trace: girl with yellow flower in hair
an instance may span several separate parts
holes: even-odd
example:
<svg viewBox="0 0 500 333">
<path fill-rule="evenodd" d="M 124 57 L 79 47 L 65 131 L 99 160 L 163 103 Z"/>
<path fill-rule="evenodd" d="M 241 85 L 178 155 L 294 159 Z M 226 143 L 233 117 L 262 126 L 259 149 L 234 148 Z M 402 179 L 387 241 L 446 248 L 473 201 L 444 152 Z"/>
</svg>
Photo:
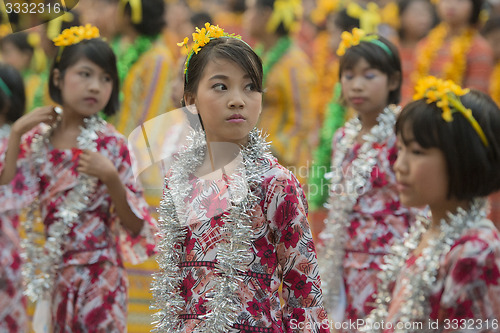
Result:
<svg viewBox="0 0 500 333">
<path fill-rule="evenodd" d="M 383 256 L 395 240 L 402 238 L 409 226 L 412 216 L 409 210 L 400 204 L 397 194 L 393 165 L 397 154 L 394 130 L 401 88 L 401 66 L 398 52 L 395 46 L 385 38 L 374 34 L 367 34 L 362 30 L 354 28 L 352 34 L 344 31 L 337 53 L 340 57 L 339 66 L 342 100 L 350 107 L 356 111 L 356 115 L 337 130 L 331 142 L 332 147 L 331 168 L 326 176 L 330 184 L 327 206 L 328 214 L 318 238 L 318 259 L 324 293 L 325 307 L 331 317 L 342 325 L 342 332 L 358 332 L 351 324 L 363 320 L 372 307 L 379 280 L 376 275 L 383 270 Z"/>
<path fill-rule="evenodd" d="M 375 300 L 376 308 L 366 320 L 366 332 L 499 332 L 500 323 L 500 232 L 486 216 L 486 197 L 500 188 L 500 110 L 489 96 L 476 90 L 463 89 L 450 81 L 429 77 L 420 81 L 416 88 L 415 100 L 404 107 L 396 123 L 399 153 L 394 166 L 401 203 L 411 207 L 428 207 L 430 213 L 419 217 L 403 240 L 395 244 L 390 251 L 393 255 L 380 275 L 382 282 Z M 386 323 L 385 329 L 375 329 L 373 323 Z"/>
<path fill-rule="evenodd" d="M 114 53 L 107 43 L 100 38 L 97 28 L 88 26 L 65 29 L 54 41 L 59 48 L 50 72 L 49 91 L 52 98 L 60 107 L 45 106 L 37 109 L 15 121 L 11 127 L 4 167 L 0 175 L 0 211 L 28 208 L 24 225 L 26 238 L 23 242 L 26 260 L 23 270 L 27 295 L 37 303 L 33 324 L 35 332 L 125 332 L 127 323 L 127 274 L 122 262 L 126 260 L 134 264 L 145 260 L 155 251 L 155 222 L 150 216 L 140 183 L 136 182 L 132 170 L 132 163 L 125 137 L 99 116 L 100 112 L 110 116 L 117 111 L 119 84 Z M 43 223 L 46 239 L 40 240 L 34 232 L 37 222 Z"/>
<path fill-rule="evenodd" d="M 429 75 L 452 81 L 464 87 L 477 89 L 487 93 L 489 86 L 489 76 L 493 69 L 493 56 L 491 48 L 478 31 L 480 15 L 484 2 L 483 0 L 433 0 L 436 6 L 437 13 L 441 23 L 429 32 L 428 36 L 419 43 L 416 52 L 414 70 L 410 79 L 403 83 L 414 86 L 419 79 Z"/>
<path fill-rule="evenodd" d="M 307 204 L 304 193 L 294 174 L 281 165 L 269 151 L 269 145 L 256 127 L 262 108 L 263 84 L 263 71 L 261 59 L 247 43 L 215 26 L 207 23 L 204 27 L 196 29 L 191 43 L 187 37 L 180 45 L 190 50 L 184 68 L 184 81 L 183 110 L 188 116 L 190 127 L 187 143 L 173 159 L 164 163 L 170 166 L 164 179 L 164 195 L 160 206 L 159 233 L 161 239 L 158 245 L 160 252 L 157 258 L 161 271 L 155 275 L 153 289 L 156 331 L 172 333 L 189 332 L 224 333 L 230 332 L 315 333 L 330 332 L 326 313 L 323 307 L 321 286 L 316 255 L 307 219 Z"/>
</svg>

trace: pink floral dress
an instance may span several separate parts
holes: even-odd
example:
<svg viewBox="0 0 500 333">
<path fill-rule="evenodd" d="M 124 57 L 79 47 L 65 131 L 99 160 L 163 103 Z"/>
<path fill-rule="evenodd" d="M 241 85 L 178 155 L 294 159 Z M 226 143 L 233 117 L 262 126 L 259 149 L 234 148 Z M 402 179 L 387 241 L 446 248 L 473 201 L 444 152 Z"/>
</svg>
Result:
<svg viewBox="0 0 500 333">
<path fill-rule="evenodd" d="M 254 235 L 250 249 L 253 258 L 247 271 L 241 274 L 239 283 L 238 298 L 240 302 L 237 320 L 232 326 L 232 332 L 329 332 L 328 325 L 321 322 L 328 318 L 322 304 L 322 296 L 315 249 L 307 219 L 307 204 L 301 187 L 294 175 L 279 164 L 275 158 L 264 161 L 268 167 L 263 177 L 262 187 L 258 190 L 261 198 L 252 215 L 252 227 Z M 205 305 L 211 292 L 215 275 L 214 270 L 217 260 L 217 249 L 224 223 L 221 217 L 227 206 L 228 188 L 224 179 L 214 181 L 201 179 L 191 176 L 189 182 L 193 190 L 185 203 L 193 207 L 192 214 L 188 216 L 187 235 L 182 246 L 183 259 L 179 265 L 182 273 L 181 294 L 187 304 L 179 317 L 185 321 L 185 332 L 194 332 L 201 321 L 201 317 L 208 312 Z M 281 284 L 284 306 L 280 306 L 279 288 Z"/>
<path fill-rule="evenodd" d="M 148 206 L 144 200 L 141 185 L 134 180 L 126 139 L 107 123 L 104 131 L 98 133 L 97 144 L 97 151 L 105 156 L 114 164 L 125 187 L 127 202 L 136 216 L 144 220 L 144 225 L 140 233 L 134 237 L 122 226 L 114 209 L 105 185 L 99 181 L 86 209 L 79 217 L 63 244 L 64 250 L 63 260 L 54 283 L 54 292 L 52 300 L 52 321 L 55 332 L 126 332 L 127 294 L 128 282 L 122 260 L 126 260 L 134 264 L 145 260 L 156 252 L 154 235 L 157 225 L 148 212 Z M 45 126 L 39 125 L 23 137 L 18 163 L 18 171 L 11 184 L 0 187 L 0 193 L 4 198 L 0 203 L 0 211 L 16 208 L 25 208 L 37 197 L 39 201 L 41 216 L 46 230 L 51 224 L 58 209 L 70 191 L 76 184 L 78 172 L 76 170 L 81 149 L 54 149 L 49 143 L 47 147 L 47 158 L 37 171 L 33 169 L 32 153 L 30 144 L 35 136 L 47 130 Z"/>
<path fill-rule="evenodd" d="M 396 186 L 396 181 L 393 166 L 397 158 L 396 137 L 392 134 L 384 143 L 374 143 L 372 149 L 377 150 L 377 158 L 367 183 L 349 215 L 349 221 L 345 230 L 345 254 L 343 266 L 343 274 L 346 297 L 346 304 L 344 319 L 348 324 L 356 323 L 358 319 L 364 319 L 373 308 L 378 284 L 377 274 L 382 268 L 383 258 L 397 238 L 402 240 L 404 233 L 408 231 L 410 222 L 414 215 L 411 211 L 400 203 Z M 356 142 L 347 152 L 342 163 L 343 179 L 349 179 L 354 168 L 353 163 L 357 158 L 362 144 Z M 345 134 L 343 127 L 335 135 L 333 141 L 333 154 L 335 154 L 338 143 Z M 328 221 L 328 223 L 342 223 L 345 221 Z M 347 188 L 344 182 L 340 186 Z M 354 327 L 349 324 L 344 327 Z M 343 331 L 351 331 L 349 328 Z M 324 245 L 328 246 L 326 240 Z"/>
<path fill-rule="evenodd" d="M 438 275 L 436 281 L 432 283 L 431 294 L 425 302 L 431 311 L 429 321 L 414 326 L 416 332 L 420 328 L 438 332 L 500 332 L 500 232 L 495 228 L 482 227 L 469 229 L 462 233 L 461 237 L 455 241 L 449 252 L 440 257 Z M 393 291 L 393 297 L 388 312 L 387 322 L 393 323 L 389 327 L 397 327 L 395 317 L 399 309 L 406 300 L 408 293 L 408 276 L 423 273 L 415 263 L 417 256 L 410 256 L 399 275 Z M 393 330 L 389 328 L 384 332 L 392 332 Z"/>
<path fill-rule="evenodd" d="M 19 223 L 19 218 L 17 210 L 10 210 L 0 213 L 0 332 L 13 333 L 23 332 L 27 331 L 27 326 L 28 320 L 26 310 L 26 299 L 23 295 L 23 289 L 21 269 L 22 262 L 20 254 L 20 243 L 18 231 Z M 8 141 L 8 136 L 0 138 L 0 170 L 3 170 L 3 163 Z M 5 199 L 0 194 L 0 203 Z"/>
</svg>

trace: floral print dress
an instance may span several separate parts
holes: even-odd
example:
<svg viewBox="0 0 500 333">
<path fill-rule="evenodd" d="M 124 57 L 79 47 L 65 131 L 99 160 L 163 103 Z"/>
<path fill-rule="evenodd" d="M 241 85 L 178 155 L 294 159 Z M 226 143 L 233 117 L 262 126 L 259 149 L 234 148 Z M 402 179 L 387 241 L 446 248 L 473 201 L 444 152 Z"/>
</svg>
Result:
<svg viewBox="0 0 500 333">
<path fill-rule="evenodd" d="M 28 320 L 26 310 L 26 299 L 23 295 L 23 289 L 21 269 L 22 262 L 20 254 L 20 241 L 18 232 L 19 222 L 19 216 L 17 210 L 8 210 L 0 214 L 0 332 L 12 333 L 23 332 L 27 331 L 27 324 Z M 0 139 L 0 170 L 3 169 L 4 158 L 8 142 L 8 136 L 2 136 Z M 5 200 L 0 194 L 0 202 Z"/>
<path fill-rule="evenodd" d="M 156 223 L 148 212 L 148 206 L 144 200 L 141 185 L 135 181 L 132 171 L 130 156 L 125 138 L 115 130 L 113 126 L 106 124 L 105 129 L 97 134 L 97 151 L 107 157 L 117 168 L 121 181 L 125 185 L 127 202 L 136 216 L 144 220 L 144 225 L 139 235 L 133 236 L 120 223 L 105 185 L 99 181 L 87 207 L 74 224 L 63 244 L 64 252 L 54 284 L 54 293 L 52 299 L 52 321 L 55 332 L 98 332 L 105 331 L 126 332 L 127 294 L 127 279 L 123 259 L 135 264 L 143 261 L 155 253 L 155 238 Z M 0 203 L 0 211 L 5 211 L 14 207 L 18 209 L 25 208 L 37 198 L 39 204 L 41 217 L 46 231 L 53 222 L 55 217 L 66 197 L 77 183 L 77 168 L 81 149 L 55 149 L 49 143 L 45 146 L 47 159 L 40 166 L 38 170 L 34 170 L 33 153 L 31 149 L 31 142 L 35 136 L 45 132 L 47 128 L 42 123 L 23 137 L 18 162 L 18 170 L 11 184 L 0 186 L 0 194 L 4 198 Z"/>
<path fill-rule="evenodd" d="M 437 279 L 432 283 L 431 293 L 426 302 L 430 315 L 429 321 L 416 323 L 408 332 L 426 331 L 447 332 L 500 332 L 500 234 L 498 230 L 493 227 L 476 227 L 466 230 L 453 244 L 449 252 L 440 257 Z M 405 266 L 400 272 L 393 290 L 393 298 L 389 306 L 387 322 L 392 324 L 387 326 L 386 333 L 391 332 L 396 327 L 398 310 L 407 299 L 411 289 L 407 282 L 409 276 L 426 274 L 415 264 L 417 257 L 413 255 L 408 258 Z"/>
<path fill-rule="evenodd" d="M 294 175 L 279 164 L 275 158 L 270 158 L 265 162 L 268 167 L 263 177 L 262 187 L 258 190 L 261 198 L 252 215 L 252 228 L 254 233 L 250 249 L 252 259 L 247 271 L 241 274 L 238 293 L 240 304 L 236 321 L 232 326 L 234 332 L 329 332 L 327 324 L 321 323 L 328 318 L 322 304 L 322 295 L 318 271 L 316 254 L 307 219 L 307 204 L 301 187 Z M 186 201 L 186 205 L 190 206 L 187 225 L 187 235 L 182 246 L 183 257 L 180 264 L 182 278 L 181 293 L 186 305 L 179 317 L 184 320 L 185 332 L 194 332 L 202 321 L 202 316 L 207 313 L 206 304 L 211 292 L 215 275 L 214 271 L 217 261 L 217 246 L 221 239 L 224 222 L 221 218 L 228 204 L 228 194 L 227 178 L 216 180 L 206 180 L 192 176 L 188 179 L 193 191 Z M 279 289 L 281 284 L 284 306 L 280 305 Z"/>
<path fill-rule="evenodd" d="M 393 166 L 397 157 L 396 139 L 395 135 L 391 135 L 383 143 L 373 143 L 372 148 L 378 152 L 375 164 L 371 172 L 367 183 L 358 197 L 349 216 L 349 220 L 345 229 L 345 255 L 343 263 L 343 276 L 346 294 L 344 320 L 347 324 L 342 327 L 349 327 L 343 331 L 349 332 L 355 325 L 358 319 L 364 319 L 374 306 L 374 299 L 377 292 L 378 279 L 377 274 L 382 268 L 384 257 L 396 239 L 401 239 L 408 230 L 410 222 L 414 215 L 411 211 L 400 203 L 396 186 L 396 181 Z M 333 172 L 342 172 L 344 180 L 350 178 L 354 169 L 353 162 L 357 159 L 362 143 L 355 143 L 347 152 L 342 163 L 341 170 L 333 170 Z M 333 154 L 335 154 L 339 141 L 346 135 L 343 127 L 335 135 L 333 141 Z M 324 239 L 320 246 L 328 247 L 328 238 L 320 234 L 320 239 Z M 344 182 L 337 188 L 348 188 Z M 330 221 L 326 223 L 344 223 L 344 221 Z M 337 310 L 326 309 L 333 312 Z"/>
</svg>

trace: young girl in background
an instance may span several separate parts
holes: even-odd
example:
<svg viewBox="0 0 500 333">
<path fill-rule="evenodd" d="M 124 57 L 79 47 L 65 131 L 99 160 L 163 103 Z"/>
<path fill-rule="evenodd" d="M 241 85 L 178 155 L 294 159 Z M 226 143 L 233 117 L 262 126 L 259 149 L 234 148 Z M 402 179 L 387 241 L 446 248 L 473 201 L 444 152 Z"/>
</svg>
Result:
<svg viewBox="0 0 500 333">
<path fill-rule="evenodd" d="M 313 153 L 313 159 L 310 172 L 308 179 L 308 189 L 309 219 L 315 242 L 319 233 L 323 228 L 323 222 L 327 215 L 327 210 L 324 206 L 328 199 L 329 195 L 329 181 L 325 178 L 325 174 L 329 172 L 331 167 L 332 143 L 333 135 L 353 114 L 341 100 L 341 87 L 338 74 L 339 60 L 335 53 L 334 61 L 329 64 L 335 67 L 334 76 L 327 79 L 334 80 L 334 84 L 330 87 L 329 96 L 329 100 L 321 114 L 324 115 L 319 136 L 319 141 L 317 146 Z M 328 30 L 329 39 L 329 47 L 336 51 L 341 40 L 341 35 L 344 30 L 350 32 L 355 28 L 359 28 L 360 20 L 349 16 L 345 8 L 336 13 L 328 16 L 326 25 Z"/>
<path fill-rule="evenodd" d="M 46 85 L 48 75 L 47 68 L 47 61 L 42 44 L 40 33 L 36 28 L 29 32 L 23 31 L 9 34 L 0 40 L 0 49 L 2 61 L 15 67 L 22 75 L 25 84 L 26 96 L 26 110 L 30 111 L 35 108 L 47 104 L 50 100 L 48 94 L 47 83 Z"/>
<path fill-rule="evenodd" d="M 116 111 L 118 103 L 118 81 L 115 56 L 110 47 L 99 36 L 97 28 L 87 25 L 66 30 L 53 41 L 60 48 L 51 70 L 49 89 L 52 99 L 61 105 L 62 110 L 49 107 L 39 108 L 17 120 L 12 126 L 5 162 L 5 167 L 0 177 L 4 198 L 0 204 L 0 210 L 30 205 L 25 228 L 28 236 L 24 244 L 27 260 L 24 272 L 29 298 L 38 301 L 35 317 L 35 330 L 44 329 L 50 332 L 76 332 L 90 329 L 95 332 L 126 332 L 127 315 L 127 280 L 123 259 L 136 263 L 147 258 L 154 250 L 154 222 L 149 215 L 140 185 L 134 181 L 126 139 L 97 115 L 100 110 L 109 116 Z M 33 231 L 37 210 L 45 227 L 46 239 L 43 249 L 38 246 Z"/>
<path fill-rule="evenodd" d="M 376 300 L 379 305 L 370 316 L 368 323 L 386 321 L 386 332 L 410 332 L 424 330 L 444 332 L 468 331 L 481 332 L 498 332 L 500 316 L 500 233 L 486 217 L 485 199 L 491 192 L 500 190 L 500 136 L 500 110 L 490 97 L 480 92 L 463 89 L 451 82 L 430 77 L 421 81 L 417 86 L 416 100 L 405 107 L 398 119 L 396 126 L 399 152 L 395 167 L 401 202 L 408 206 L 417 207 L 428 206 L 431 215 L 418 219 L 403 242 L 399 242 L 391 249 L 392 257 L 381 276 L 383 282 Z M 405 323 L 422 324 L 409 329 L 396 329 Z M 390 283 L 396 278 L 396 284 Z"/>
<path fill-rule="evenodd" d="M 398 2 L 398 7 L 400 26 L 398 30 L 398 51 L 400 52 L 403 77 L 401 91 L 401 104 L 404 105 L 412 100 L 414 92 L 414 83 L 411 78 L 411 74 L 414 70 L 416 60 L 415 49 L 419 41 L 426 37 L 430 30 L 434 27 L 437 22 L 437 16 L 433 4 L 428 0 L 402 0 Z"/>
<path fill-rule="evenodd" d="M 329 212 L 323 230 L 319 236 L 320 245 L 318 254 L 327 311 L 337 321 L 343 320 L 353 322 L 364 318 L 371 308 L 378 281 L 376 275 L 381 269 L 384 255 L 395 240 L 401 238 L 408 228 L 410 215 L 408 210 L 401 206 L 397 194 L 393 165 L 397 155 L 394 127 L 397 109 L 395 105 L 399 102 L 401 82 L 401 66 L 397 49 L 383 37 L 376 35 L 366 35 L 361 29 L 353 29 L 353 34 L 344 31 L 338 52 L 340 59 L 339 73 L 343 100 L 357 112 L 357 116 L 338 130 L 333 138 L 330 197 L 328 203 Z"/>
<path fill-rule="evenodd" d="M 180 152 L 165 180 L 166 185 L 160 212 L 160 236 L 158 263 L 162 271 L 156 275 L 153 289 L 157 314 L 156 328 L 161 332 L 225 332 L 242 331 L 265 332 L 329 332 L 323 307 L 316 256 L 307 218 L 307 205 L 302 188 L 293 174 L 281 165 L 268 151 L 268 145 L 255 127 L 262 109 L 262 63 L 254 51 L 244 42 L 223 32 L 221 28 L 207 24 L 194 35 L 193 50 L 188 54 L 184 82 L 184 101 L 188 108 L 196 109 L 203 129 L 192 133 L 192 144 Z M 233 164 L 219 160 L 213 147 L 222 143 L 241 149 L 242 167 L 235 168 Z M 278 290 L 282 283 L 284 306 L 280 305 Z M 229 177 L 226 171 L 236 169 Z M 185 211 L 184 207 L 194 207 L 191 211 Z"/>
<path fill-rule="evenodd" d="M 23 294 L 23 289 L 21 269 L 20 242 L 18 233 L 19 217 L 17 210 L 10 210 L 0 214 L 0 331 L 8 333 L 26 332 L 28 328 L 27 324 L 28 320 L 26 310 L 26 300 Z M 0 64 L 0 171 L 4 166 L 4 158 L 7 148 L 11 125 L 22 116 L 25 110 L 25 93 L 23 79 L 19 72 L 12 66 L 5 64 Z M 0 193 L 0 200 L 3 199 Z"/>
<path fill-rule="evenodd" d="M 437 13 L 441 23 L 429 32 L 428 36 L 421 41 L 417 47 L 415 69 L 411 75 L 412 82 L 408 84 L 414 87 L 416 83 L 421 78 L 431 75 L 444 79 L 450 80 L 465 87 L 478 89 L 486 93 L 488 92 L 490 74 L 493 69 L 493 59 L 492 50 L 484 39 L 479 34 L 480 15 L 484 0 L 435 0 Z"/>
</svg>

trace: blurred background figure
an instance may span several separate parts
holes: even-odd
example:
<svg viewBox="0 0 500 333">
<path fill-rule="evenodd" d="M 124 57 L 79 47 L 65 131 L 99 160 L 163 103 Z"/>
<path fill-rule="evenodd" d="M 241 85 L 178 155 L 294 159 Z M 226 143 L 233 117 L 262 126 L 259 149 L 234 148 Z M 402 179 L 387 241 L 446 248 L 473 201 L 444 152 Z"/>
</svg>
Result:
<svg viewBox="0 0 500 333">
<path fill-rule="evenodd" d="M 258 127 L 270 134 L 268 138 L 271 142 L 271 150 L 281 164 L 292 170 L 303 185 L 307 177 L 309 163 L 311 159 L 312 135 L 314 128 L 314 120 L 317 116 L 311 100 L 313 88 L 316 82 L 314 71 L 306 54 L 294 41 L 293 32 L 298 26 L 302 9 L 300 1 L 294 0 L 246 0 L 245 26 L 250 36 L 256 41 L 255 50 L 263 60 L 264 76 L 264 87 L 263 108 Z"/>
<path fill-rule="evenodd" d="M 484 2 L 483 0 L 435 0 L 438 17 L 441 21 L 439 25 L 430 31 L 427 37 L 422 40 L 417 47 L 414 69 L 410 76 L 412 86 L 419 79 L 429 74 L 443 79 L 449 79 L 466 88 L 474 88 L 487 93 L 489 89 L 489 78 L 493 68 L 493 54 L 489 45 L 479 33 L 479 29 L 481 24 L 480 17 Z"/>
<path fill-rule="evenodd" d="M 421 41 L 437 23 L 438 19 L 434 7 L 429 0 L 400 0 L 398 3 L 399 18 L 398 23 L 399 24 L 397 45 L 400 53 L 402 68 L 403 79 L 401 105 L 403 105 L 412 100 L 414 89 L 410 74 L 414 71 L 415 55 L 415 49 L 419 41 Z"/>
<path fill-rule="evenodd" d="M 16 210 L 11 210 L 0 214 L 0 332 L 13 333 L 28 331 L 27 300 L 24 294 L 23 280 L 21 270 L 22 265 L 20 239 L 18 231 L 20 220 L 20 212 Z M 23 79 L 19 72 L 13 66 L 0 62 L 0 168 L 3 170 L 11 125 L 25 113 L 25 101 L 26 103 Z M 0 200 L 6 199 L 0 195 Z"/>
</svg>

